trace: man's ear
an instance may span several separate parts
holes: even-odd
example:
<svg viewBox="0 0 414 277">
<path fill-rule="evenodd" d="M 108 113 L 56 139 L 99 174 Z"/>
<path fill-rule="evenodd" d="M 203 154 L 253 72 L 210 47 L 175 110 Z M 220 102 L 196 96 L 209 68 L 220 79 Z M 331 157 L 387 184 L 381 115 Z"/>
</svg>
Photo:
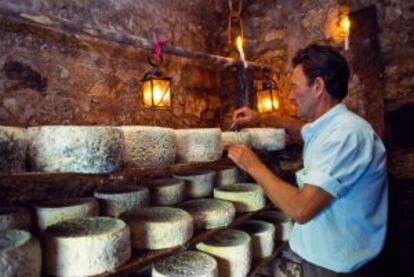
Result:
<svg viewBox="0 0 414 277">
<path fill-rule="evenodd" d="M 325 89 L 325 83 L 322 77 L 316 77 L 313 84 L 315 90 L 315 94 L 317 97 L 321 97 L 324 93 Z"/>
</svg>

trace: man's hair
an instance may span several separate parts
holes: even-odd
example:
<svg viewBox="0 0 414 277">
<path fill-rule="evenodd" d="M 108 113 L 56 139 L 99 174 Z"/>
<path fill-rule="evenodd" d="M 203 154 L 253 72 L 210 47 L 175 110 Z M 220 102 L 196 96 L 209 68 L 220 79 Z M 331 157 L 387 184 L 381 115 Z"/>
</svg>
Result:
<svg viewBox="0 0 414 277">
<path fill-rule="evenodd" d="M 337 52 L 330 46 L 323 46 L 315 44 L 311 44 L 305 48 L 298 50 L 292 60 L 293 68 L 301 64 L 309 85 L 313 84 L 315 78 L 320 77 L 324 80 L 327 92 L 334 98 L 340 100 L 344 99 L 348 92 L 349 68 L 346 60 L 342 55 Z"/>
</svg>

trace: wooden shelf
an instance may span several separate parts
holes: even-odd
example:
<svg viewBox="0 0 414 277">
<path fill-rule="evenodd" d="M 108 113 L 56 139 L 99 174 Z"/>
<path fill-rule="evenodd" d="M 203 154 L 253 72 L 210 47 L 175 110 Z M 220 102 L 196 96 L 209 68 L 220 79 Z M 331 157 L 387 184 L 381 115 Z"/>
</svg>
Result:
<svg viewBox="0 0 414 277">
<path fill-rule="evenodd" d="M 283 249 L 287 244 L 287 242 L 277 242 L 274 250 L 271 256 L 268 257 L 257 261 L 253 262 L 252 269 L 248 276 L 251 277 L 258 277 L 262 276 L 261 271 L 267 267 L 272 260 L 280 254 Z"/>
</svg>

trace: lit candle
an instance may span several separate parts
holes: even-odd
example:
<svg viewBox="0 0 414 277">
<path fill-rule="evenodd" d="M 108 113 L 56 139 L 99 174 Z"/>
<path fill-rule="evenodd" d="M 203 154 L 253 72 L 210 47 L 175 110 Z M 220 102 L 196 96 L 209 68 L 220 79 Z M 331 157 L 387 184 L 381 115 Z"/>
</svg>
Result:
<svg viewBox="0 0 414 277">
<path fill-rule="evenodd" d="M 342 17 L 340 21 L 340 27 L 342 31 L 343 33 L 344 31 L 345 37 L 344 46 L 345 50 L 348 50 L 349 48 L 349 43 L 350 25 L 350 21 L 348 16 L 346 15 Z"/>
<path fill-rule="evenodd" d="M 244 53 L 243 48 L 243 41 L 241 37 L 242 36 L 238 36 L 236 40 L 236 45 L 240 55 L 240 57 L 243 63 L 245 69 L 246 67 L 247 69 L 247 62 L 246 62 Z"/>
</svg>

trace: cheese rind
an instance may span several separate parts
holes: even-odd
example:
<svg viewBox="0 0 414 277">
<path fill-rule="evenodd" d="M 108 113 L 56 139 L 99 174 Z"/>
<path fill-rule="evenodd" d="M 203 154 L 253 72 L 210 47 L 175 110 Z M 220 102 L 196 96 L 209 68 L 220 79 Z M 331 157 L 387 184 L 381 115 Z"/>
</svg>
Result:
<svg viewBox="0 0 414 277">
<path fill-rule="evenodd" d="M 236 211 L 234 206 L 231 202 L 215 199 L 197 199 L 193 200 L 187 201 L 181 204 L 180 207 L 190 213 L 194 220 L 194 225 L 195 229 L 213 229 L 223 227 L 230 225 L 233 221 L 235 216 Z"/>
<path fill-rule="evenodd" d="M 155 277 L 185 277 L 189 276 L 198 277 L 214 277 L 218 276 L 218 268 L 217 263 L 215 259 L 209 255 L 205 253 L 197 251 L 186 251 L 175 254 L 155 263 L 152 268 L 152 276 Z"/>
<path fill-rule="evenodd" d="M 26 171 L 26 162 L 27 140 L 27 136 L 26 129 L 16 127 L 0 126 L 0 173 L 7 174 L 14 173 L 18 173 Z"/>
<path fill-rule="evenodd" d="M 153 166 L 174 164 L 176 154 L 176 137 L 173 129 L 150 126 L 122 126 L 118 128 L 123 132 L 125 148 L 124 146 L 124 160 L 126 164 L 137 166 Z"/>
<path fill-rule="evenodd" d="M 185 181 L 176 179 L 155 179 L 157 180 L 152 180 L 145 184 L 149 188 L 150 192 L 151 204 L 155 206 L 167 206 L 174 205 L 180 203 L 184 200 L 185 196 Z"/>
<path fill-rule="evenodd" d="M 229 168 L 222 169 L 216 171 L 215 180 L 215 185 L 218 186 L 222 186 L 229 185 L 237 183 L 239 183 L 240 179 L 239 169 L 236 167 L 231 167 Z"/>
<path fill-rule="evenodd" d="M 7 277 L 17 276 L 26 277 L 41 277 L 41 250 L 39 240 L 31 235 L 29 232 L 23 230 L 11 229 L 0 231 L 0 276 Z"/>
<path fill-rule="evenodd" d="M 29 161 L 33 170 L 49 172 L 68 172 L 91 173 L 98 173 L 113 172 L 120 168 L 122 162 L 123 144 L 121 131 L 113 127 L 97 126 L 71 126 L 50 126 L 32 127 L 28 129 L 29 135 L 31 139 L 29 150 Z"/>
<path fill-rule="evenodd" d="M 259 185 L 251 183 L 237 183 L 235 184 L 218 187 L 214 189 L 214 198 L 230 201 L 235 205 L 237 212 L 241 212 L 256 211 L 264 208 L 266 203 L 266 199 L 263 191 Z"/>
<path fill-rule="evenodd" d="M 250 133 L 246 132 L 222 132 L 222 138 L 224 147 L 225 146 L 229 144 L 244 144 L 249 145 L 251 144 L 251 140 Z"/>
<path fill-rule="evenodd" d="M 174 130 L 177 138 L 177 162 L 202 162 L 218 160 L 222 154 L 222 140 L 221 133 L 220 129 L 216 128 L 207 128 L 203 129 L 180 129 Z"/>
<path fill-rule="evenodd" d="M 99 214 L 99 205 L 97 200 L 93 198 L 73 198 L 69 199 L 56 199 L 43 201 L 39 203 L 35 204 L 34 208 L 36 217 L 37 229 L 41 232 L 50 226 L 57 223 L 70 219 L 85 217 L 98 216 Z"/>
<path fill-rule="evenodd" d="M 0 207 L 0 230 L 11 229 L 17 229 L 30 230 L 32 222 L 30 213 L 25 208 L 21 207 L 13 206 L 9 206 L 11 207 Z"/>
<path fill-rule="evenodd" d="M 274 240 L 275 228 L 273 224 L 264 221 L 254 220 L 249 220 L 238 226 L 237 228 L 249 234 L 252 240 L 252 256 L 254 260 L 260 259 L 271 256 L 274 248 Z"/>
<path fill-rule="evenodd" d="M 134 209 L 140 207 L 148 206 L 149 202 L 149 192 L 148 188 L 144 187 L 136 186 L 121 186 L 123 187 L 111 188 L 105 188 L 99 189 L 94 192 L 94 197 L 99 200 L 101 214 L 108 216 L 114 217 L 118 217 L 122 213 L 126 211 Z"/>
<path fill-rule="evenodd" d="M 260 220 L 269 222 L 273 224 L 276 228 L 275 236 L 276 240 L 281 241 L 288 241 L 290 237 L 291 231 L 292 233 L 293 224 L 292 220 L 284 213 L 282 211 L 274 210 L 264 210 L 266 211 L 261 211 L 255 215 L 255 219 L 259 219 Z"/>
<path fill-rule="evenodd" d="M 184 244 L 186 242 L 193 236 L 193 219 L 189 213 L 181 209 L 168 207 L 157 207 L 145 207 L 132 210 L 121 214 L 120 218 L 127 222 L 131 230 L 131 237 L 132 247 L 138 249 L 148 249 L 155 250 L 173 247 Z"/>
<path fill-rule="evenodd" d="M 85 218 L 78 218 L 65 221 L 50 227 L 46 231 L 43 235 L 44 244 L 45 266 L 44 266 L 46 273 L 56 276 L 87 276 L 100 274 L 111 271 L 128 261 L 131 256 L 130 231 L 127 225 L 121 220 L 108 217 L 89 217 Z"/>
<path fill-rule="evenodd" d="M 280 150 L 285 148 L 286 144 L 286 134 L 285 129 L 275 128 L 246 128 L 241 131 L 246 132 L 250 134 L 252 147 L 259 150 L 272 151 Z"/>
<path fill-rule="evenodd" d="M 197 244 L 196 248 L 201 251 L 205 252 L 215 257 L 218 263 L 219 271 L 219 276 L 224 277 L 244 277 L 249 273 L 251 264 L 251 246 L 250 248 L 251 238 L 247 233 L 239 230 L 228 229 L 220 231 L 212 237 L 203 242 Z"/>
<path fill-rule="evenodd" d="M 192 172 L 184 175 L 174 175 L 174 178 L 186 181 L 185 186 L 185 190 L 186 198 L 189 199 L 208 197 L 212 195 L 214 186 L 215 171 L 200 171 L 196 172 Z"/>
</svg>

